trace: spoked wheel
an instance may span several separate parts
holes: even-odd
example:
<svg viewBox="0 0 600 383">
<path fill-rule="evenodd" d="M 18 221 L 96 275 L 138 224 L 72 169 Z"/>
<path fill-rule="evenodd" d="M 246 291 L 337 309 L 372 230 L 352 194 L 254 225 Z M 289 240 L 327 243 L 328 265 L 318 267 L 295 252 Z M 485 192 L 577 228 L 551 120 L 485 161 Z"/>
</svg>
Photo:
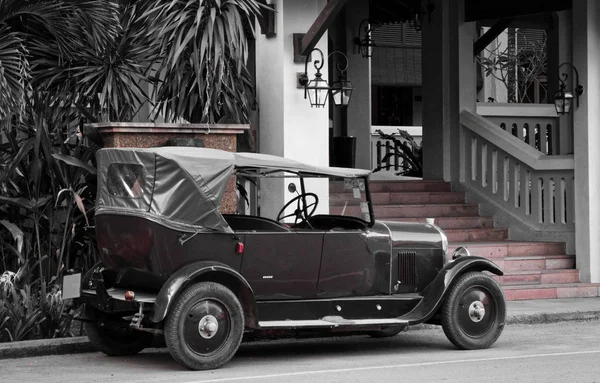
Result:
<svg viewBox="0 0 600 383">
<path fill-rule="evenodd" d="M 284 205 L 278 214 L 277 221 L 280 222 L 289 217 L 295 217 L 294 224 L 302 223 L 307 221 L 307 219 L 313 215 L 318 205 L 319 201 L 318 196 L 314 193 L 304 193 L 293 198 Z M 286 209 L 294 203 L 297 203 L 297 206 L 293 213 L 285 215 Z M 307 198 L 311 198 L 314 202 L 306 202 Z M 303 205 L 305 201 L 308 205 L 304 206 Z"/>
<path fill-rule="evenodd" d="M 506 311 L 506 305 L 504 295 L 498 283 L 488 275 L 480 272 L 471 272 L 462 276 L 452 287 L 442 310 L 442 326 L 447 338 L 459 349 L 482 349 L 490 347 L 498 338 L 502 332 L 504 327 Z"/>
<path fill-rule="evenodd" d="M 128 328 L 128 323 L 121 318 L 108 316 L 91 307 L 86 307 L 85 317 L 94 321 L 84 323 L 84 328 L 90 342 L 96 349 L 110 356 L 124 356 L 137 354 L 145 348 L 150 346 L 155 336 L 151 333 L 138 331 Z"/>
<path fill-rule="evenodd" d="M 203 282 L 190 286 L 177 298 L 171 311 L 166 320 L 164 331 L 166 344 L 171 354 L 176 361 L 188 368 L 196 370 L 214 369 L 220 367 L 232 358 L 241 343 L 244 327 L 244 320 L 242 308 L 236 296 L 227 288 L 219 284 L 211 282 Z"/>
</svg>

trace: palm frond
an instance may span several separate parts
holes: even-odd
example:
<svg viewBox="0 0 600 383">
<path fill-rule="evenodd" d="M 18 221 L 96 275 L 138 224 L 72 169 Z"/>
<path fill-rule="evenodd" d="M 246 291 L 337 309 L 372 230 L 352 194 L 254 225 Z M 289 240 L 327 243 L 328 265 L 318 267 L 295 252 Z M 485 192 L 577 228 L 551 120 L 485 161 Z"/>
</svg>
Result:
<svg viewBox="0 0 600 383">
<path fill-rule="evenodd" d="M 168 120 L 183 118 L 191 122 L 248 122 L 249 116 L 250 77 L 246 68 L 248 56 L 248 40 L 243 24 L 250 25 L 249 19 L 259 14 L 260 4 L 254 0 L 221 1 L 211 0 L 175 0 L 168 2 L 153 0 L 146 6 L 143 18 L 147 20 L 161 19 L 163 26 L 152 31 L 160 43 L 161 64 L 155 74 L 156 84 L 153 96 L 156 103 L 155 115 L 162 114 Z"/>
<path fill-rule="evenodd" d="M 26 95 L 29 90 L 30 67 L 26 57 L 26 50 L 22 43 L 22 39 L 15 33 L 11 33 L 7 26 L 0 25 L 0 121 L 4 121 L 14 114 L 19 116 L 23 113 Z"/>
</svg>

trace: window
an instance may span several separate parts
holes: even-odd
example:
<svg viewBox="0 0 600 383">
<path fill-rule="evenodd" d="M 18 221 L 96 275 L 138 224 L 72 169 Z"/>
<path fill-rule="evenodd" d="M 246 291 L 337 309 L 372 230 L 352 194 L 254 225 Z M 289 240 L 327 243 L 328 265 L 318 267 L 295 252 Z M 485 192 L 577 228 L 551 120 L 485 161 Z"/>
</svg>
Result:
<svg viewBox="0 0 600 383">
<path fill-rule="evenodd" d="M 118 197 L 140 198 L 144 195 L 145 175 L 142 165 L 134 164 L 113 163 L 109 165 L 107 176 L 107 188 L 110 195 Z"/>
</svg>

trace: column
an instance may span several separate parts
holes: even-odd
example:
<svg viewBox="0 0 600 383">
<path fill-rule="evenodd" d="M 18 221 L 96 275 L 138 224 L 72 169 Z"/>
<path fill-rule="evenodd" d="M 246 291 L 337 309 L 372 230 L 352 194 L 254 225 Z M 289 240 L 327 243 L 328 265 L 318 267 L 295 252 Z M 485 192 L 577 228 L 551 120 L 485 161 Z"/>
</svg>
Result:
<svg viewBox="0 0 600 383">
<path fill-rule="evenodd" d="M 369 10 L 369 2 L 364 0 L 349 0 L 346 4 L 346 44 L 348 48 L 347 54 L 348 58 L 348 79 L 354 87 L 351 102 L 348 108 L 347 118 L 348 124 L 348 135 L 353 136 L 357 138 L 356 149 L 356 159 L 355 168 L 372 169 L 371 162 L 370 144 L 371 116 L 371 58 L 363 58 L 354 42 L 355 37 L 357 37 L 360 24 L 364 19 L 368 18 Z"/>
<path fill-rule="evenodd" d="M 258 34 L 256 44 L 256 72 L 257 94 L 259 111 L 258 150 L 262 153 L 277 155 L 315 165 L 328 166 L 329 160 L 328 135 L 329 122 L 327 105 L 323 108 L 311 108 L 309 100 L 304 98 L 304 91 L 297 87 L 297 74 L 304 71 L 304 63 L 294 63 L 293 33 L 306 33 L 326 3 L 326 0 L 274 0 L 270 3 L 276 5 L 277 33 L 272 39 Z M 261 181 L 261 215 L 271 218 L 275 218 L 280 207 L 294 195 L 287 193 L 287 184 L 291 180 L 273 179 Z M 327 188 L 317 185 L 310 189 L 321 197 L 320 208 L 327 209 Z M 327 32 L 316 46 L 323 51 L 327 62 Z M 309 61 L 308 74 L 310 79 L 314 78 L 315 67 Z M 324 78 L 329 79 L 326 64 L 321 70 Z M 321 59 L 317 54 L 312 54 L 312 60 Z"/>
<path fill-rule="evenodd" d="M 600 60 L 600 4 L 594 0 L 579 0 L 573 2 L 573 63 L 579 72 L 579 80 L 585 89 L 585 93 L 579 98 L 580 104 L 579 108 L 573 106 L 574 138 L 575 180 L 576 242 L 576 264 L 583 282 L 600 282 L 600 244 L 598 237 L 600 226 L 600 174 L 598 170 L 600 166 L 600 132 L 598 128 L 600 120 L 600 92 L 600 74 L 598 70 L 598 64 Z"/>
</svg>

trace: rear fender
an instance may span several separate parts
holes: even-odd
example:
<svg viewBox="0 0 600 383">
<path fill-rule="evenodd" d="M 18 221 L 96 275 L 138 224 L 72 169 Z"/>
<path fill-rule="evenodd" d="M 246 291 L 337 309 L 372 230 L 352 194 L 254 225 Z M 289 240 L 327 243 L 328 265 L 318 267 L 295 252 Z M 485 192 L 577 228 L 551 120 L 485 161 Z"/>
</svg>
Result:
<svg viewBox="0 0 600 383">
<path fill-rule="evenodd" d="M 158 293 L 150 319 L 152 322 L 157 323 L 163 321 L 177 296 L 189 285 L 196 282 L 209 281 L 222 284 L 230 289 L 239 299 L 244 311 L 246 326 L 253 328 L 258 326 L 257 322 L 256 303 L 253 291 L 248 283 L 241 274 L 224 264 L 216 262 L 206 261 L 202 261 L 189 264 L 183 267 L 172 274 L 162 287 Z"/>
<path fill-rule="evenodd" d="M 503 275 L 502 270 L 493 262 L 485 258 L 476 256 L 467 256 L 458 258 L 446 264 L 436 277 L 422 292 L 423 299 L 415 308 L 415 309 L 402 318 L 408 319 L 410 324 L 415 324 L 425 322 L 433 316 L 442 304 L 444 299 L 455 280 L 465 273 L 476 271 L 487 271 L 500 276 Z"/>
</svg>

